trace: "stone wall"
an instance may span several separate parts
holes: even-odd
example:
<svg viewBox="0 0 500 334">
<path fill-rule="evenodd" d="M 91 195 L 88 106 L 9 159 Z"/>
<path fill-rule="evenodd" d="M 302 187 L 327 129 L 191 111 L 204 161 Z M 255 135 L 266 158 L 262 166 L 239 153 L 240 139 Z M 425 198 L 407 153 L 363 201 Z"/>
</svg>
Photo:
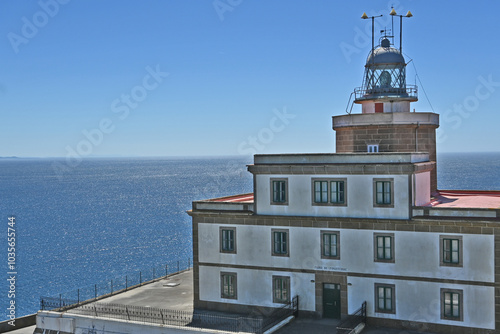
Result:
<svg viewBox="0 0 500 334">
<path fill-rule="evenodd" d="M 336 128 L 336 153 L 356 153 L 367 152 L 367 145 L 379 144 L 379 152 L 428 152 L 430 161 L 437 161 L 436 148 L 436 144 L 435 125 L 420 125 L 417 129 L 417 124 L 401 125 L 387 125 L 354 126 Z M 437 166 L 431 172 L 431 193 L 437 191 Z"/>
</svg>

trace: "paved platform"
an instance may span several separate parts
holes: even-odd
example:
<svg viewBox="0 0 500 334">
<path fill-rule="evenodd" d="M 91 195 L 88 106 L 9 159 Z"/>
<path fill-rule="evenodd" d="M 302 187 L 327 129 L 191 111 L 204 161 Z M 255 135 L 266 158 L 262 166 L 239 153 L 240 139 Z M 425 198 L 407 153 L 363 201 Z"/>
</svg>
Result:
<svg viewBox="0 0 500 334">
<path fill-rule="evenodd" d="M 167 279 L 162 279 L 155 282 L 146 284 L 140 287 L 100 300 L 99 303 L 109 303 L 127 305 L 140 306 L 156 308 L 177 310 L 184 311 L 193 311 L 193 277 L 192 270 L 188 270 L 177 274 L 170 275 Z"/>
<path fill-rule="evenodd" d="M 139 306 L 166 309 L 188 311 L 193 311 L 193 271 L 189 270 L 171 276 L 165 279 L 161 279 L 130 290 L 98 301 L 100 303 L 106 303 Z M 328 319 L 297 318 L 275 333 L 278 334 L 302 334 L 306 333 L 319 334 L 334 334 L 338 320 Z M 383 328 L 367 328 L 361 333 L 366 334 L 417 334 L 416 332 L 405 331 Z M 32 334 L 36 326 L 32 326 L 26 328 L 10 332 L 8 333 L 17 334 Z M 433 334 L 419 332 L 419 334 Z"/>
</svg>

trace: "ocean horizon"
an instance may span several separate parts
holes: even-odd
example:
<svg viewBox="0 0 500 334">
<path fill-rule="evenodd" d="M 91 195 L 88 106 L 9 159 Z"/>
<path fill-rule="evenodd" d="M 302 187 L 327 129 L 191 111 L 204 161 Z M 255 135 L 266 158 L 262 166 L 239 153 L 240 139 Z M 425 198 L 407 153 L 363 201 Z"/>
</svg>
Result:
<svg viewBox="0 0 500 334">
<path fill-rule="evenodd" d="M 253 187 L 252 176 L 245 167 L 252 163 L 253 157 L 91 157 L 69 166 L 63 158 L 0 158 L 0 182 L 1 216 L 4 234 L 0 242 L 4 257 L 4 283 L 0 285 L 0 321 L 7 319 L 8 296 L 7 230 L 10 216 L 15 216 L 16 242 L 16 317 L 37 312 L 40 296 L 53 296 L 164 264 L 168 262 L 192 258 L 192 240 L 191 219 L 185 212 L 191 208 L 191 201 L 251 192 Z M 500 152 L 485 153 L 438 153 L 438 188 L 442 190 L 500 190 Z"/>
</svg>

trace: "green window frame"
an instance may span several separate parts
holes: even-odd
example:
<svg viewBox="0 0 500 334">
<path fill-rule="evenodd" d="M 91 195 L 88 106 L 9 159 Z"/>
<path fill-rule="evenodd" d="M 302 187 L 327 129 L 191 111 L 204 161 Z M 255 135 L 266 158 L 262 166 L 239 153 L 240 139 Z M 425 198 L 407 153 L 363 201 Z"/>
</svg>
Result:
<svg viewBox="0 0 500 334">
<path fill-rule="evenodd" d="M 288 180 L 286 179 L 271 179 L 271 204 L 283 205 L 287 205 L 288 203 Z"/>
<path fill-rule="evenodd" d="M 233 226 L 233 228 L 221 227 L 220 232 L 220 251 L 224 253 L 236 253 L 236 230 Z"/>
<path fill-rule="evenodd" d="M 459 267 L 463 267 L 463 236 L 459 235 L 439 235 L 440 261 L 440 266 Z"/>
<path fill-rule="evenodd" d="M 290 277 L 280 276 L 273 276 L 273 303 L 289 303 L 290 301 Z"/>
<path fill-rule="evenodd" d="M 346 185 L 347 179 L 345 178 L 338 179 L 326 178 L 313 178 L 312 181 L 311 191 L 312 195 L 312 206 L 345 206 L 347 205 L 346 201 L 347 197 L 346 192 Z"/>
<path fill-rule="evenodd" d="M 464 303 L 463 298 L 463 290 L 441 288 L 441 319 L 459 321 L 463 321 L 463 307 Z"/>
<path fill-rule="evenodd" d="M 321 231 L 321 257 L 329 259 L 340 259 L 340 233 L 337 231 Z"/>
<path fill-rule="evenodd" d="M 328 182 L 326 181 L 314 181 L 314 202 L 317 203 L 328 203 Z"/>
<path fill-rule="evenodd" d="M 237 275 L 236 273 L 232 273 L 222 272 L 221 275 L 221 298 L 230 299 L 237 299 Z"/>
<path fill-rule="evenodd" d="M 393 259 L 393 251 L 392 253 L 393 245 L 393 240 L 392 236 L 380 235 L 382 236 L 376 236 L 376 256 L 378 260 L 388 261 Z"/>
<path fill-rule="evenodd" d="M 376 181 L 375 183 L 376 195 L 376 204 L 379 205 L 391 205 L 392 203 L 392 182 L 390 181 Z"/>
<path fill-rule="evenodd" d="M 444 312 L 443 316 L 446 318 L 452 318 L 459 319 L 460 317 L 460 294 L 456 292 L 444 292 L 444 301 L 443 299 L 444 307 Z"/>
<path fill-rule="evenodd" d="M 443 250 L 443 262 L 446 263 L 455 264 L 459 264 L 460 262 L 460 241 L 459 239 L 455 239 L 443 238 L 442 242 L 443 242 L 442 248 Z"/>
<path fill-rule="evenodd" d="M 336 204 L 344 204 L 345 202 L 345 189 L 344 191 L 345 186 L 345 182 L 343 181 L 330 181 L 330 202 Z"/>
<path fill-rule="evenodd" d="M 277 256 L 288 256 L 289 251 L 288 230 L 272 230 L 272 239 L 273 237 L 272 244 L 272 255 Z"/>
<path fill-rule="evenodd" d="M 387 313 L 395 313 L 395 285 L 386 285 L 376 284 L 375 287 L 376 308 L 376 312 Z"/>
</svg>

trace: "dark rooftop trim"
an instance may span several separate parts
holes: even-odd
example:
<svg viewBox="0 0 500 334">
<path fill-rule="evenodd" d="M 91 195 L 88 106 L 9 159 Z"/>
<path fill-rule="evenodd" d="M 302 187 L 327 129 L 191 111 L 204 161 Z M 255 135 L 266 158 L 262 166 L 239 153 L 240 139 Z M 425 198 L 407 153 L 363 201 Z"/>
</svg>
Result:
<svg viewBox="0 0 500 334">
<path fill-rule="evenodd" d="M 429 154 L 426 152 L 382 152 L 378 153 L 317 153 L 295 154 L 258 154 L 254 155 L 254 165 L 277 164 L 299 165 L 314 164 L 393 164 L 429 162 Z"/>
</svg>

